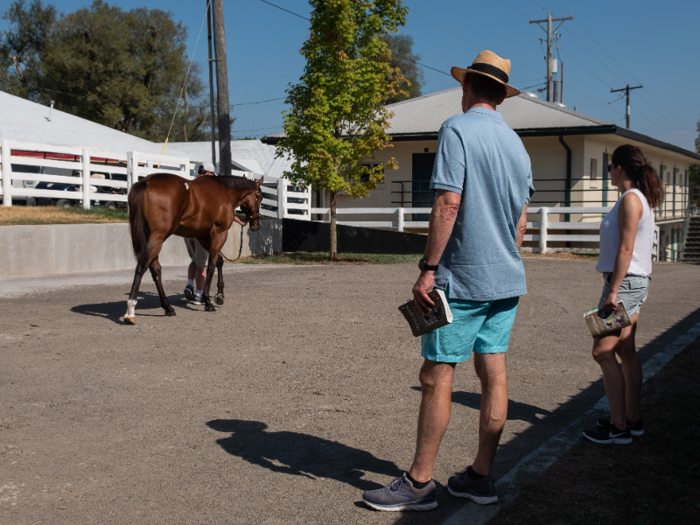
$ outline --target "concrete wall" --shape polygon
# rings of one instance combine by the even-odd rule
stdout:
[[[134,269],[135,265],[128,223],[123,223],[107,224],[44,225],[38,226],[0,226],[0,279],[81,272],[113,271],[117,270]],[[263,220],[261,229],[252,233],[248,227],[243,229],[243,241],[241,250],[241,227],[234,223],[222,252],[230,259],[236,259],[240,249],[243,257],[253,255],[280,252],[282,248],[282,220]],[[190,261],[183,241],[180,237],[172,236],[164,244],[158,259],[163,266],[174,266],[187,265]]]

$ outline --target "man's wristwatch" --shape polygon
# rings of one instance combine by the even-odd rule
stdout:
[[[419,261],[418,265],[420,270],[423,271],[437,271],[438,269],[438,265],[430,265],[428,264],[426,259],[422,257]]]

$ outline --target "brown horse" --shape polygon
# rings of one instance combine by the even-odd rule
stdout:
[[[217,302],[223,304],[223,283],[222,270],[223,260],[220,253],[234,218],[234,210],[239,206],[245,215],[252,231],[260,229],[261,178],[257,182],[234,176],[205,177],[189,180],[170,174],[152,174],[133,185],[128,197],[130,226],[133,247],[137,263],[126,314],[123,321],[128,324],[135,324],[135,310],[139,287],[145,271],[149,269],[156,285],[166,316],[175,316],[175,310],[170,306],[161,282],[161,267],[158,258],[163,242],[172,235],[196,238],[209,253],[206,280],[203,295],[206,311],[214,311],[209,294],[214,267],[219,270]]]

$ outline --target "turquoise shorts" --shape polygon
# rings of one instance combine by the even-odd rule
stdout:
[[[448,303],[453,315],[453,322],[421,336],[422,357],[435,362],[455,363],[465,361],[470,358],[472,351],[483,354],[507,352],[510,337],[516,313],[519,297],[508,298],[492,301],[478,301],[456,300],[448,298]]]

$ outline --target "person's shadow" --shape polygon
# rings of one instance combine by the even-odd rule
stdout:
[[[213,420],[206,423],[209,427],[222,433],[232,433],[229,437],[222,438],[216,441],[225,451],[248,462],[276,472],[313,479],[318,478],[328,478],[347,483],[361,490],[370,490],[382,487],[377,483],[362,478],[366,472],[372,472],[397,477],[403,472],[392,462],[379,459],[368,452],[333,441],[306,434],[286,431],[266,432],[268,426],[263,422],[232,419],[233,420]]]
[[[552,414],[552,412],[530,404],[514,401],[509,398],[508,405],[508,420],[520,420],[532,423],[540,422],[543,418]],[[476,410],[480,410],[481,394],[477,393],[462,391],[454,391],[452,394],[452,403],[457,403]],[[421,387],[415,385],[412,389],[421,392]]]

